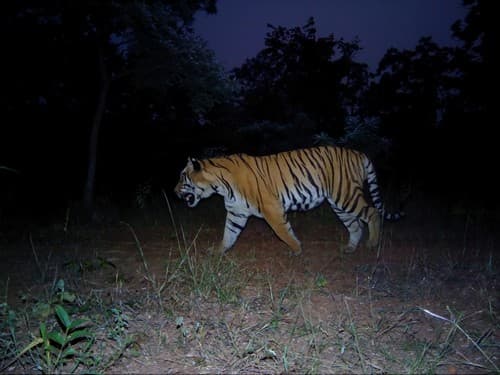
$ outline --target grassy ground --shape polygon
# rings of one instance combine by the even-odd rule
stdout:
[[[80,226],[72,223],[70,212],[57,223],[4,235],[0,245],[0,283],[2,294],[0,309],[0,368],[3,373],[105,372],[110,373],[499,373],[499,246],[495,213],[468,210],[461,207],[444,208],[425,202],[413,203],[404,221],[385,225],[383,240],[377,253],[362,247],[355,254],[343,255],[338,250],[347,240],[346,232],[327,207],[291,216],[292,225],[305,248],[300,257],[289,257],[286,247],[263,221],[252,218],[232,251],[223,257],[206,251],[222,237],[224,214],[221,200],[214,198],[191,210],[174,203],[171,211],[161,197],[149,208],[118,214],[117,220],[93,226]]]

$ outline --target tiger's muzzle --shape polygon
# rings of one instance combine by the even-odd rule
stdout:
[[[195,204],[195,195],[192,193],[184,193],[186,194],[181,194],[180,198],[186,202],[186,203],[189,207],[193,207]]]
[[[179,186],[178,184],[174,190],[177,196],[185,202],[189,207],[193,207],[197,204],[200,199],[200,197],[197,198],[195,194],[194,189],[192,186],[184,184],[184,185]]]

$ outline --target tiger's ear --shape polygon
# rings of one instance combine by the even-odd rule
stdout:
[[[201,170],[201,166],[198,160],[194,158],[189,157],[188,160],[188,166],[191,165],[194,171],[199,171]]]

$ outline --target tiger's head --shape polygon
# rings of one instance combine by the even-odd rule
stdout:
[[[202,164],[204,162],[189,157],[186,167],[181,172],[179,181],[173,190],[179,198],[186,202],[189,207],[195,207],[201,199],[208,197],[217,191],[216,181],[216,177],[204,168]]]

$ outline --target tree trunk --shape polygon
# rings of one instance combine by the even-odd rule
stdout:
[[[101,85],[97,105],[92,124],[89,142],[87,175],[83,195],[83,202],[84,208],[89,217],[93,218],[95,187],[95,182],[97,162],[97,152],[100,126],[102,121],[109,89],[110,83],[106,70],[103,54],[99,50],[99,66],[101,78]]]

